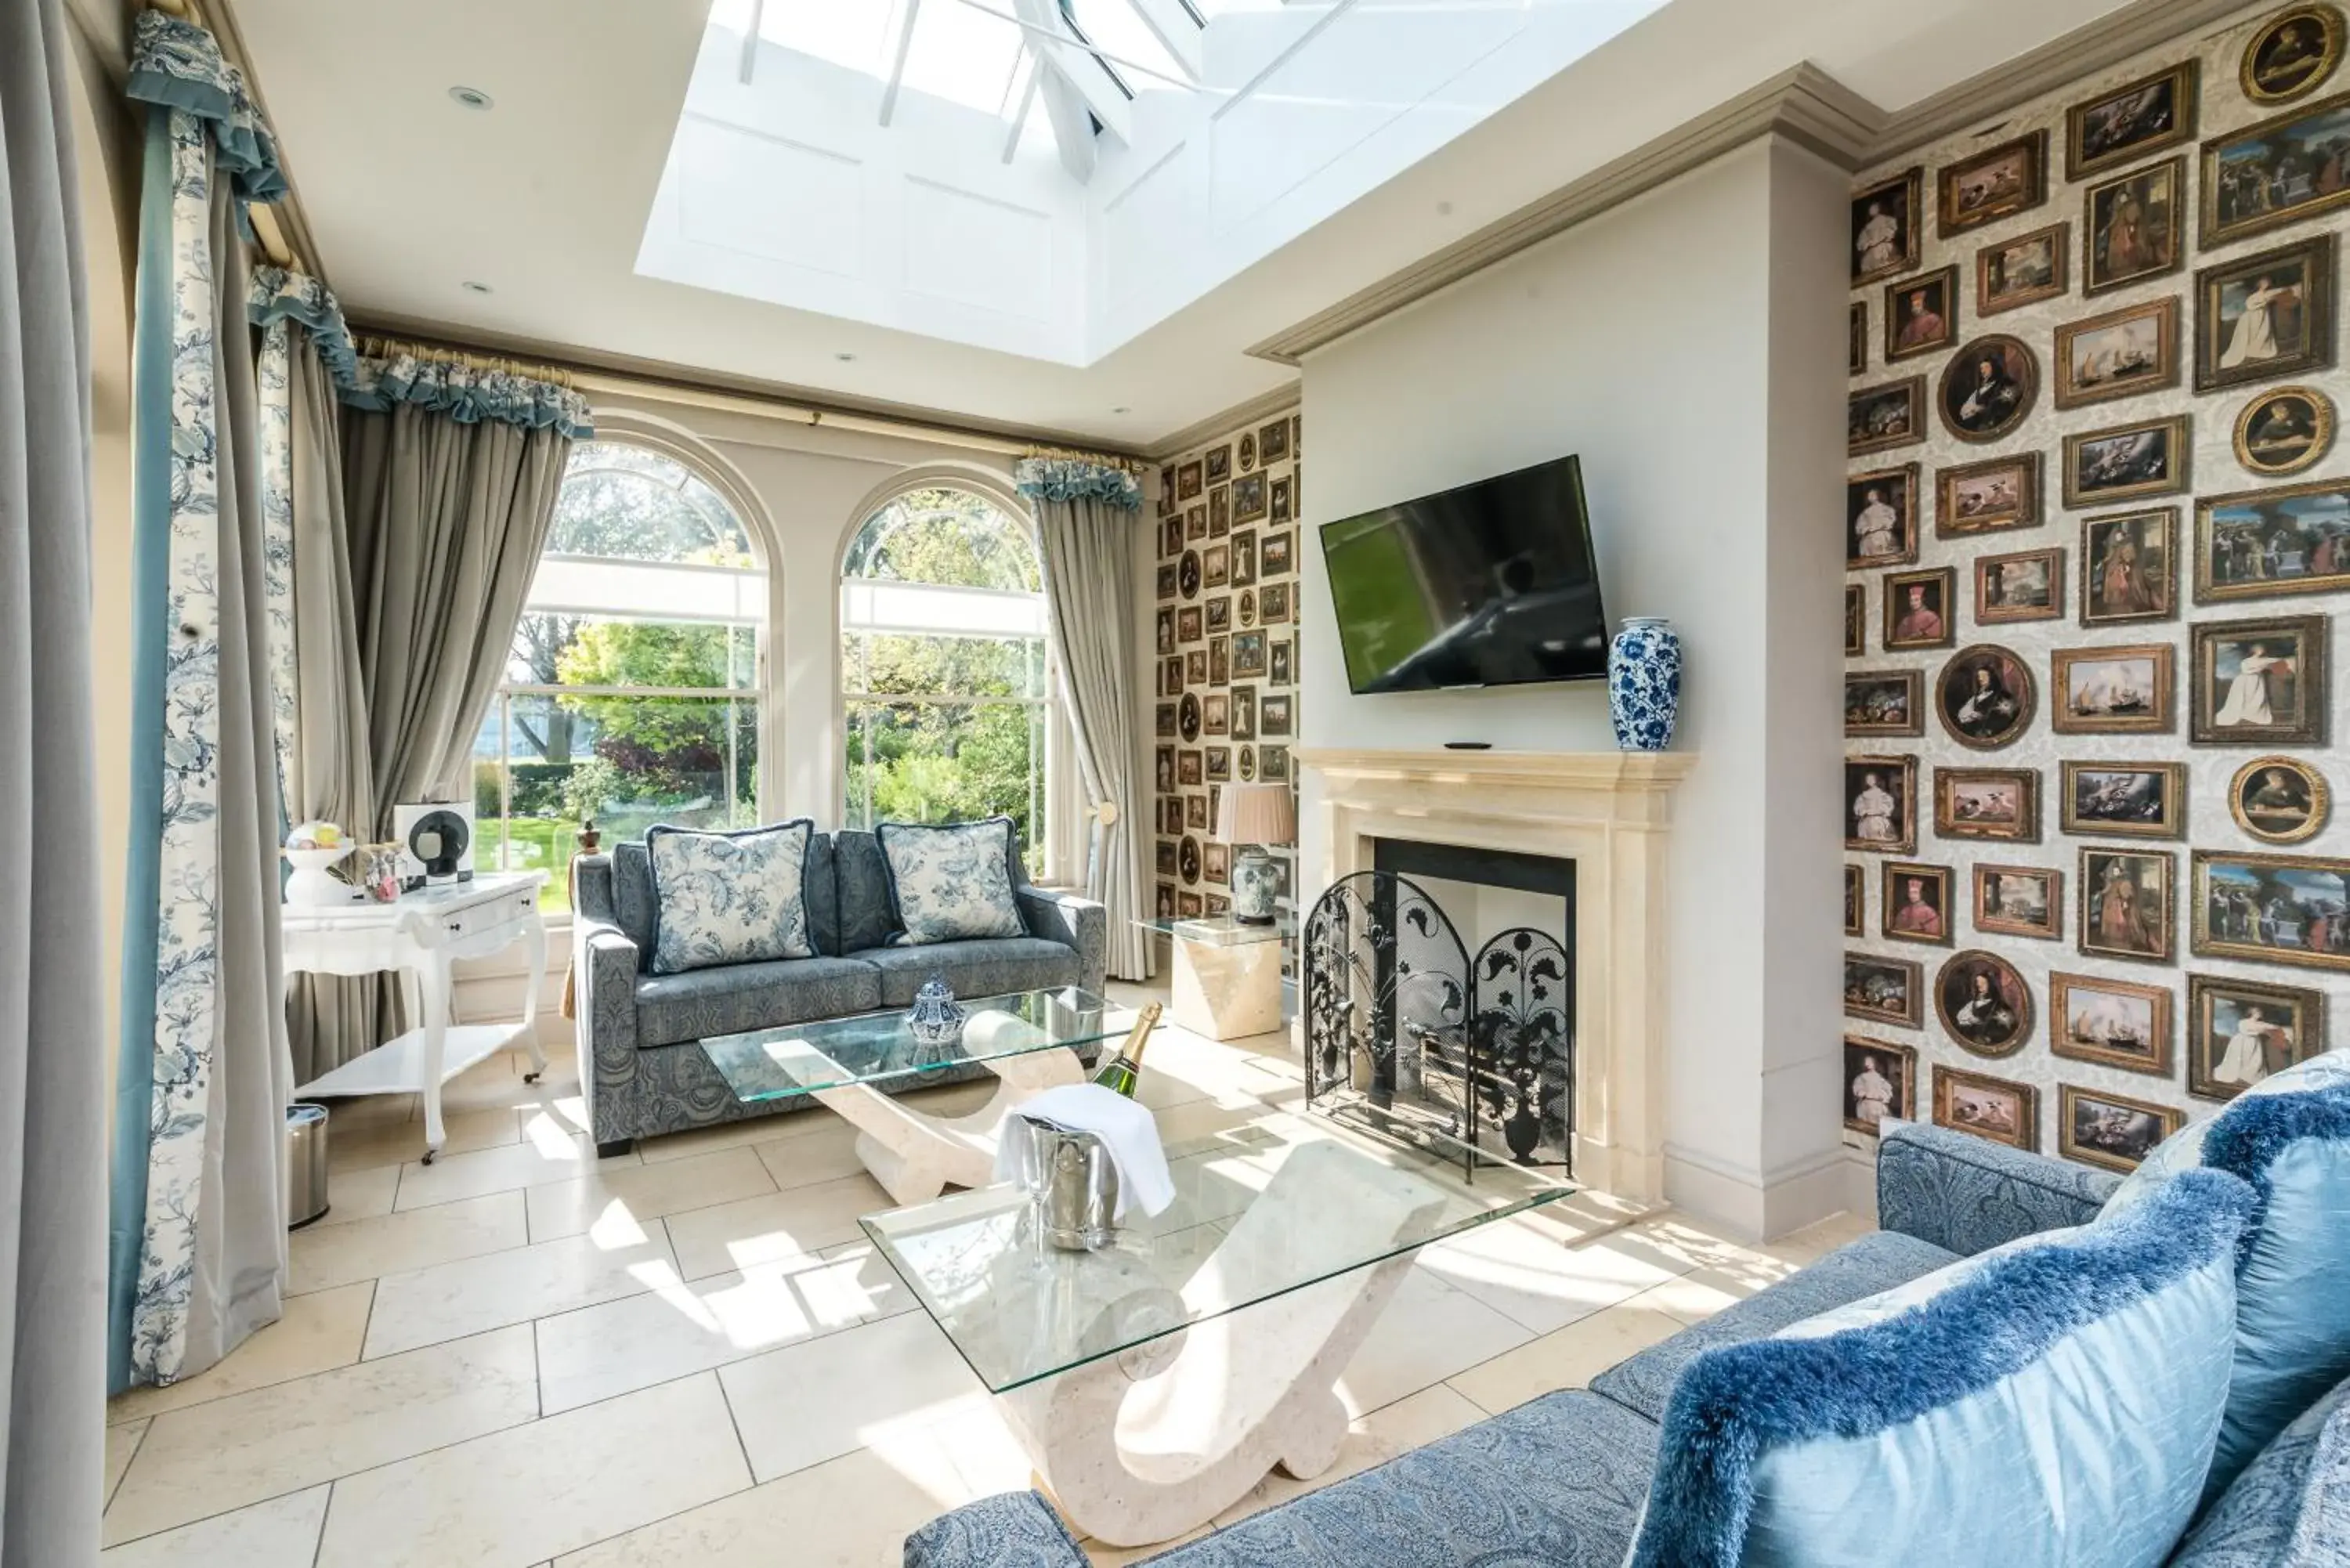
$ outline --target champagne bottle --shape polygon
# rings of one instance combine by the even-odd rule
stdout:
[[[1141,1061],[1148,1039],[1161,1015],[1161,1004],[1154,1002],[1145,1006],[1139,1014],[1132,1029],[1114,1058],[1100,1067],[1090,1081],[1131,1099],[1135,1095]]]

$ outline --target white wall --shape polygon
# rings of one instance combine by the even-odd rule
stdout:
[[[1838,830],[1835,805],[1840,623],[1836,482],[1841,458],[1842,174],[1795,149],[1760,141],[1311,357],[1304,368],[1304,405],[1316,470],[1302,535],[1307,645],[1337,646],[1314,524],[1568,453],[1580,452],[1609,613],[1669,616],[1681,632],[1688,667],[1677,746],[1703,759],[1677,799],[1667,1118],[1669,1194],[1753,1233],[1777,1233],[1844,1206],[1835,1094]],[[1614,748],[1604,691],[1596,682],[1455,693],[1351,696],[1335,657],[1306,664],[1303,743],[1421,747],[1465,738],[1508,749],[1575,752]]]

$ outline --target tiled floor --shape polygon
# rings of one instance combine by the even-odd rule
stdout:
[[[895,1568],[905,1532],[947,1507],[1028,1483],[1029,1465],[982,1387],[862,1239],[857,1218],[889,1203],[854,1159],[847,1126],[819,1110],[652,1141],[621,1159],[598,1162],[584,1136],[567,1052],[541,1085],[524,1085],[515,1057],[493,1057],[449,1088],[450,1153],[424,1168],[418,1107],[405,1096],[337,1106],[331,1215],[292,1239],[292,1290],[285,1317],[205,1376],[110,1406],[105,1563],[118,1568]],[[1424,1252],[1341,1384],[1355,1430],[1326,1484],[1549,1390],[1569,1386],[1768,1282],[1856,1231],[1841,1220],[1767,1249],[1744,1248],[1669,1214],[1613,1230],[1602,1220],[1553,1210]],[[1170,1141],[1196,1137],[1295,1100],[1302,1091],[1281,1035],[1222,1046],[1166,1028],[1150,1046],[1143,1088]],[[1275,1475],[1217,1522],[1223,1524],[1308,1488]],[[929,1092],[931,1110],[976,1104],[987,1085]],[[1150,1554],[1100,1550],[1097,1563],[1132,1563]]]

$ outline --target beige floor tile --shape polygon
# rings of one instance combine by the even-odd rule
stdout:
[[[910,1313],[730,1365],[719,1371],[754,1473],[763,1482],[875,1443],[894,1428],[927,1428],[987,1402],[989,1396],[927,1314]]]
[[[866,1168],[856,1151],[857,1130],[849,1124],[829,1116],[830,1127],[787,1140],[768,1140],[754,1147],[777,1189],[790,1190],[861,1174]]]
[[[380,1282],[365,1345],[369,1358],[389,1355],[674,1284],[678,1278],[660,1220],[639,1223],[624,1218],[602,1221],[590,1232],[385,1277]]]
[[[363,1282],[286,1299],[280,1321],[258,1331],[207,1372],[168,1386],[134,1389],[109,1402],[109,1422],[159,1414],[349,1365],[359,1360],[375,1286]]]
[[[329,1487],[324,1485],[265,1501],[106,1551],[99,1557],[100,1568],[312,1568],[328,1501]]]
[[[538,1415],[533,1343],[527,1327],[515,1327],[397,1357],[364,1363],[155,1417],[106,1515],[106,1544],[116,1544],[441,1447],[533,1420]]]
[[[691,1210],[673,1216],[669,1223],[681,1274],[689,1281],[749,1268],[861,1240],[859,1217],[896,1207],[887,1192],[869,1177],[861,1174],[765,1196]]]
[[[329,1164],[333,1174],[421,1160],[427,1148],[424,1124],[420,1118],[353,1128],[344,1127],[338,1119],[329,1123]],[[508,1107],[451,1112],[444,1106],[443,1158],[515,1144],[521,1138],[516,1113]]]
[[[1729,1272],[1702,1267],[1656,1286],[1633,1298],[1638,1304],[1666,1313],[1685,1324],[1700,1323],[1725,1308],[1759,1293],[1768,1282],[1756,1281],[1752,1274]]]
[[[1108,1546],[1097,1541],[1087,1539],[1082,1544],[1091,1568],[1129,1568],[1170,1551],[1176,1547],[1200,1539],[1211,1533],[1211,1527],[1203,1526],[1168,1542],[1138,1548],[1120,1548]]]
[[[328,1186],[329,1209],[307,1229],[333,1226],[364,1219],[379,1218],[392,1212],[400,1173],[396,1164],[331,1172]]]
[[[1248,1495],[1212,1521],[1221,1530],[1253,1513],[1335,1483],[1486,1418],[1486,1412],[1449,1386],[1439,1385],[1353,1420],[1338,1458],[1330,1469],[1309,1480],[1295,1480],[1277,1470],[1267,1475]]]
[[[304,1293],[521,1246],[528,1241],[525,1203],[520,1192],[506,1192],[428,1209],[305,1229],[290,1236],[289,1293]]]
[[[1425,1267],[1413,1267],[1341,1376],[1337,1390],[1352,1417],[1375,1410],[1437,1384],[1535,1337],[1531,1331],[1480,1301],[1449,1286]],[[1276,1301],[1254,1310],[1280,1311]]]
[[[910,1475],[901,1459],[861,1449],[558,1559],[556,1568],[900,1568],[904,1535],[967,1500],[953,1474],[931,1467]]]
[[[108,1426],[105,1441],[105,1497],[110,1501],[138,1448],[147,1433],[151,1418],[142,1417]]]
[[[1451,1377],[1451,1386],[1489,1413],[1498,1414],[1541,1395],[1565,1388],[1586,1386],[1591,1378],[1627,1357],[1681,1331],[1687,1324],[1635,1297]]]
[[[751,1480],[716,1378],[704,1374],[427,1453],[339,1481],[317,1557],[317,1568],[447,1568],[453,1564],[525,1564],[626,1532],[745,1489]],[[778,1562],[791,1554],[776,1541]]]
[[[1601,1241],[1570,1247],[1535,1225],[1512,1220],[1487,1225],[1457,1239],[1423,1251],[1420,1266],[1536,1334],[1546,1334],[1675,1277],[1660,1260]]]
[[[577,1179],[618,1167],[640,1163],[634,1153],[600,1160],[587,1137],[556,1132],[550,1122],[534,1135],[509,1146],[442,1157],[430,1166],[416,1161],[403,1165],[396,1209],[407,1210],[540,1185]]]
[[[536,1326],[543,1407],[549,1414],[707,1369],[915,1308],[915,1303],[886,1261],[862,1243],[686,1283],[671,1280],[642,1294],[538,1320]]]
[[[745,1147],[763,1142],[806,1136],[839,1120],[819,1105],[810,1104],[806,1109],[773,1113],[712,1127],[643,1138],[639,1141],[637,1148],[646,1164],[694,1157],[724,1148]]]
[[[401,1125],[421,1115],[421,1098],[416,1094],[390,1094],[343,1097],[324,1097],[316,1101],[330,1112],[330,1125],[336,1137],[348,1130],[369,1130],[382,1127]]]
[[[443,1116],[454,1112],[543,1107],[564,1096],[576,1096],[579,1089],[573,1073],[551,1058],[548,1071],[537,1084],[526,1084],[516,1071],[505,1070],[509,1058],[494,1057],[442,1088]],[[414,1115],[421,1118],[421,1102]]]
[[[685,1160],[615,1167],[576,1180],[531,1188],[525,1191],[531,1240],[537,1242],[633,1220],[639,1222],[676,1212],[774,1192],[777,1188],[754,1149],[721,1150]]]
[[[1210,1097],[1156,1111],[1154,1116],[1163,1144],[1170,1147],[1255,1123],[1266,1115],[1262,1104],[1235,1105]]]

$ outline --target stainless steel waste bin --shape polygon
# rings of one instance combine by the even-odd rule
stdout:
[[[296,1229],[317,1220],[328,1210],[328,1111],[317,1104],[296,1103],[286,1110],[286,1213],[288,1229]]]

